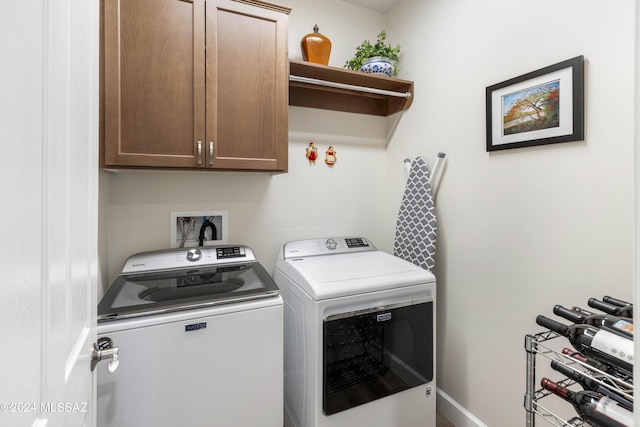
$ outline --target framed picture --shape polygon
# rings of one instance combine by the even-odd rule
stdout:
[[[574,58],[540,69],[486,88],[486,151],[493,151],[539,145],[582,140],[584,132],[584,56],[579,56]]]

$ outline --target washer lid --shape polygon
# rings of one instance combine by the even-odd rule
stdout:
[[[224,265],[194,266],[190,268],[154,271],[130,274],[121,274],[110,287],[98,305],[98,322],[162,313],[236,302],[252,299],[271,297],[279,294],[279,290],[265,269],[258,262],[249,262]]]
[[[415,285],[435,283],[435,278],[432,273],[404,260],[384,252],[376,250],[352,253],[341,253],[333,255],[313,256],[280,260],[276,267],[307,293],[315,300],[320,300]]]

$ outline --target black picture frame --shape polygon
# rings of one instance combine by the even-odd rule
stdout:
[[[584,140],[584,56],[581,55],[490,86],[486,88],[486,152],[517,148]]]

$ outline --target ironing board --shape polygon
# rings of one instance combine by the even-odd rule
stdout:
[[[435,208],[433,200],[430,182],[430,173],[424,157],[417,157],[412,163],[397,220],[394,249],[394,255],[432,272],[435,262],[436,224]]]

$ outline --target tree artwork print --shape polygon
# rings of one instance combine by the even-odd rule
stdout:
[[[559,110],[560,101],[559,94],[560,81],[554,81],[503,96],[503,135],[509,135],[539,130],[559,127],[560,123]]]

